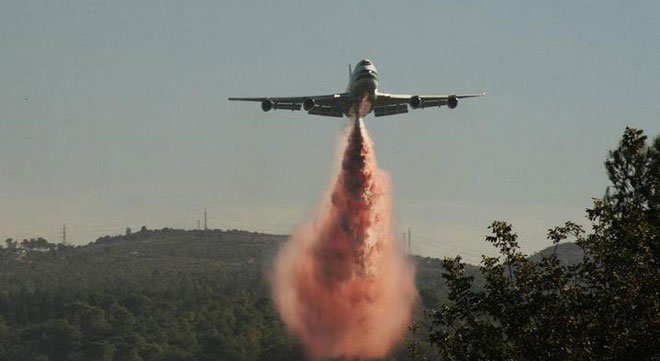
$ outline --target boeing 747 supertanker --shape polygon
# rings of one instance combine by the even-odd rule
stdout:
[[[446,106],[451,109],[456,107],[459,99],[484,96],[485,93],[474,94],[432,95],[411,95],[382,93],[378,91],[378,74],[374,65],[369,59],[360,60],[353,71],[349,68],[349,82],[346,92],[325,95],[290,97],[277,97],[243,98],[233,97],[228,100],[261,102],[262,111],[267,111],[279,109],[294,110],[304,109],[308,114],[335,117],[347,116],[353,118],[357,115],[363,117],[373,111],[376,117],[406,113],[408,112],[408,106],[414,109]]]

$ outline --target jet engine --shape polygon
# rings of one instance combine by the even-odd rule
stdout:
[[[309,111],[315,107],[316,105],[315,100],[311,98],[305,98],[302,104],[305,111]]]
[[[421,104],[421,100],[419,95],[415,95],[410,98],[409,103],[413,109],[417,109],[420,105]]]
[[[458,101],[457,97],[454,95],[447,97],[447,104],[448,108],[453,109],[457,107]]]
[[[273,107],[273,105],[274,105],[272,101],[268,99],[266,99],[261,102],[261,107],[264,112],[270,111]]]

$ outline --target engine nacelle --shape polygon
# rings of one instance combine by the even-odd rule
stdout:
[[[266,99],[261,102],[261,107],[264,112],[270,111],[273,107],[274,103],[269,99]]]
[[[453,109],[457,107],[458,101],[457,97],[454,95],[447,97],[447,104],[448,108]]]
[[[412,96],[409,101],[410,106],[414,109],[416,109],[420,106],[421,102],[421,99],[419,95],[414,95],[416,96]]]
[[[302,104],[303,107],[305,111],[309,111],[315,107],[316,105],[316,103],[314,99],[310,98],[305,98]]]

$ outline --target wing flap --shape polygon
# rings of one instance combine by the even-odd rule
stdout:
[[[314,107],[308,111],[308,114],[315,115],[325,116],[338,117],[342,117],[344,116],[344,112],[339,108],[328,106],[316,106]]]
[[[424,108],[442,106],[447,104],[447,99],[427,99],[421,98],[417,107],[418,108]]]
[[[406,103],[402,103],[400,104],[396,104],[381,106],[374,107],[374,116],[377,117],[400,114],[408,113],[408,107]]]
[[[303,104],[299,103],[291,103],[277,102],[273,102],[272,107],[272,109],[277,110],[277,109],[296,110],[300,110]]]

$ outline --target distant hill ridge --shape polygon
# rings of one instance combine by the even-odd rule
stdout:
[[[549,256],[555,253],[557,257],[563,265],[573,265],[581,262],[584,256],[584,251],[576,244],[572,242],[568,242],[566,243],[561,243],[556,246],[551,246],[544,249],[540,251],[535,253],[529,257],[531,260],[538,261],[544,256]]]

